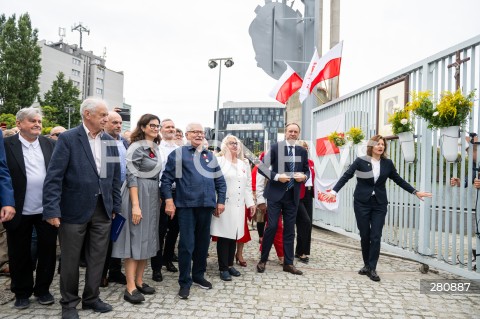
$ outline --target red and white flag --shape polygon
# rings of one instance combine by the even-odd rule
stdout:
[[[317,49],[315,51],[306,74],[305,76],[305,80],[300,90],[300,102],[304,101],[312,91],[315,86],[322,81],[330,79],[339,76],[340,72],[341,58],[343,45],[343,41],[341,41],[329,51],[321,57],[318,56]]]
[[[271,92],[270,91],[270,96],[285,105],[288,100],[302,85],[303,81],[297,73],[286,63],[287,69],[282,75]]]

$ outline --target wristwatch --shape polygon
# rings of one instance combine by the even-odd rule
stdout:
[[[419,191],[415,190],[411,193],[414,195],[417,195],[415,194]]]

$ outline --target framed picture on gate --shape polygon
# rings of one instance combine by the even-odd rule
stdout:
[[[394,113],[395,108],[400,107],[402,110],[408,100],[409,76],[407,75],[377,87],[377,102],[376,133],[390,139],[396,138],[392,131],[392,125],[388,123],[388,115]]]

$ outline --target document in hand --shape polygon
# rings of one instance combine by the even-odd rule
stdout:
[[[117,213],[112,221],[111,234],[111,239],[114,243],[118,238],[120,233],[125,223],[126,219],[122,215]]]

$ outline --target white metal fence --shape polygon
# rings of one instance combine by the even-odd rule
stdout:
[[[416,120],[416,163],[407,164],[403,159],[398,140],[391,140],[388,144],[389,154],[395,164],[400,175],[417,189],[432,192],[434,197],[421,202],[414,196],[408,194],[391,181],[387,183],[388,197],[390,202],[382,239],[382,248],[431,266],[473,279],[480,279],[480,267],[474,268],[480,259],[475,263],[474,249],[480,248],[480,240],[476,234],[479,217],[475,215],[477,191],[472,185],[473,176],[477,173],[473,170],[475,164],[472,160],[473,146],[468,151],[464,151],[468,144],[461,138],[461,161],[456,163],[447,163],[436,149],[440,144],[438,131],[427,130],[424,120]],[[368,138],[376,135],[378,88],[385,84],[408,75],[409,92],[430,90],[437,99],[444,90],[455,91],[454,68],[446,67],[455,61],[455,53],[461,51],[461,57],[471,57],[460,68],[462,90],[465,94],[476,89],[476,99],[467,128],[462,134],[467,136],[469,132],[479,133],[480,113],[478,100],[480,83],[480,35],[441,52],[327,104],[322,105],[312,110],[312,137],[318,137],[316,133],[318,123],[341,113],[345,114],[345,126],[346,130],[353,126],[361,126]],[[338,213],[315,209],[314,214],[314,224],[359,239],[353,209],[353,191],[356,182],[354,177],[341,191],[340,208]],[[319,178],[339,178],[335,171],[326,165],[324,170],[316,173]],[[463,181],[468,180],[468,187],[451,187],[449,181],[452,176],[459,177]],[[344,169],[355,159],[355,151],[350,149],[350,155]]]

